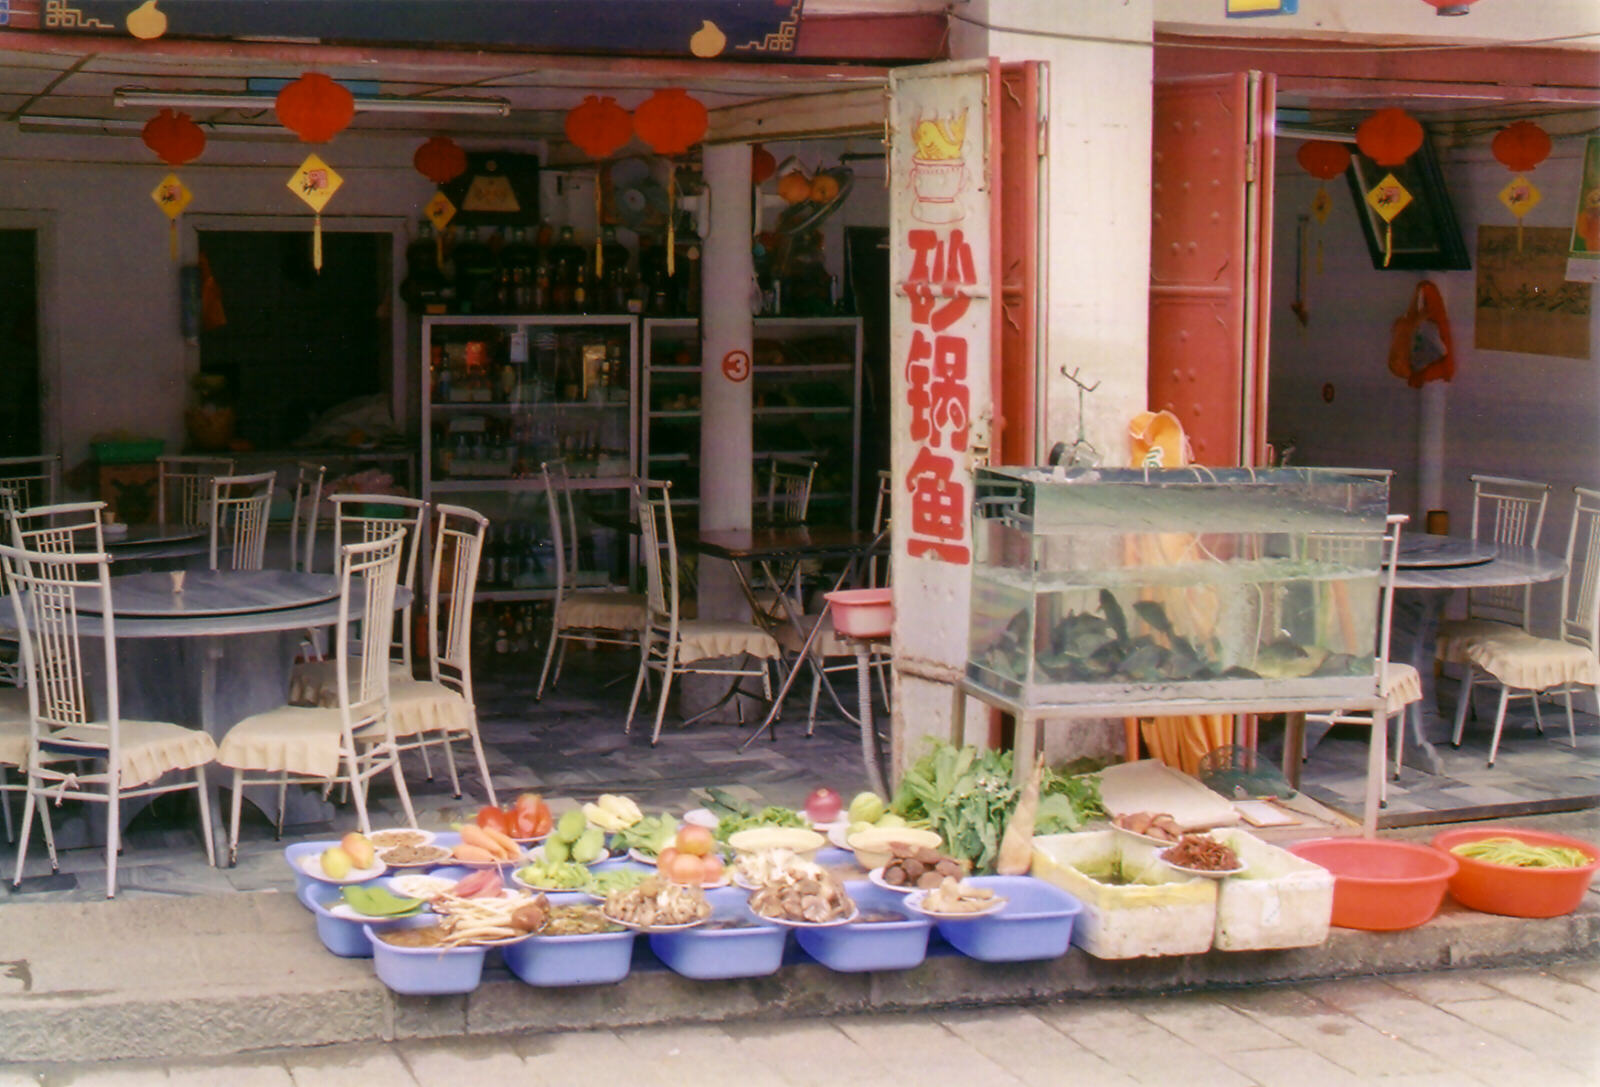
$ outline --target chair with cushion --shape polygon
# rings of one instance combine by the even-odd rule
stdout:
[[[163,455],[158,457],[157,498],[158,523],[164,527],[198,528],[207,526],[211,481],[216,476],[231,476],[235,470],[232,458],[211,456]]]
[[[1531,697],[1538,723],[1538,698],[1560,695],[1564,699],[1571,743],[1576,747],[1572,694],[1591,690],[1600,698],[1600,491],[1577,487],[1566,552],[1567,572],[1563,580],[1562,609],[1556,638],[1538,637],[1510,624],[1460,639],[1459,646],[1466,668],[1457,704],[1452,743],[1460,747],[1473,686],[1485,675],[1501,686],[1501,690],[1487,764],[1493,767],[1511,697]]]
[[[1473,475],[1474,491],[1471,538],[1478,541],[1515,547],[1538,548],[1550,489],[1548,484],[1502,477]],[[1438,637],[1438,656],[1445,664],[1465,664],[1465,646],[1472,638],[1504,632],[1508,627],[1528,631],[1531,620],[1532,584],[1468,589],[1466,618],[1441,622]]]
[[[650,670],[660,672],[662,680],[651,743],[658,743],[674,675],[703,674],[731,677],[736,684],[740,678],[760,678],[766,698],[771,699],[771,687],[766,662],[782,659],[776,638],[756,624],[731,620],[687,619],[680,618],[678,559],[669,495],[670,483],[651,481],[640,485],[639,520],[647,579],[647,625],[642,637],[640,664],[624,730],[629,730]],[[736,664],[716,663],[734,657]],[[742,716],[742,705],[734,698]]]
[[[258,571],[264,568],[266,537],[276,473],[270,471],[258,474],[217,476],[210,480],[209,515],[209,566],[210,570]]]
[[[472,613],[479,561],[489,519],[468,508],[442,504],[434,508],[436,523],[428,598],[429,677],[424,680],[390,674],[389,724],[399,751],[419,750],[431,779],[426,749],[435,746],[443,747],[454,797],[462,796],[453,753],[453,742],[465,739],[470,743],[489,805],[498,805],[481,741],[473,693],[470,654]],[[384,731],[374,724],[355,734],[357,744],[383,740]]]
[[[245,718],[227,731],[218,749],[217,762],[233,771],[229,847],[230,862],[237,854],[243,788],[253,785],[285,786],[289,782],[348,785],[362,833],[370,832],[366,783],[386,770],[391,773],[409,825],[417,825],[390,723],[391,665],[386,652],[395,620],[394,603],[405,533],[398,531],[374,541],[344,544],[337,555],[339,594],[333,675],[337,698],[333,707],[287,705]]]
[[[109,562],[105,553],[48,553],[0,545],[0,567],[18,591],[10,598],[21,641],[29,707],[25,799],[14,880],[21,884],[34,811],[39,806],[52,872],[59,869],[47,805],[66,799],[107,804],[106,897],[115,896],[122,800],[193,789],[198,795],[202,830],[209,863],[215,863],[204,768],[217,752],[207,733],[166,722],[125,720],[120,717]],[[79,635],[79,609],[97,615],[106,689],[98,711],[90,704]],[[192,770],[192,779],[162,784],[163,776]]]
[[[314,571],[316,535],[326,467],[312,462],[297,461],[290,530],[290,570],[309,573]]]
[[[553,689],[559,682],[569,642],[637,647],[646,624],[646,599],[644,594],[577,588],[578,548],[576,520],[571,483],[564,461],[556,460],[540,465],[544,481],[555,564],[555,596],[552,606],[552,625],[535,700],[541,700],[548,682]]]
[[[1392,514],[1387,517],[1386,531],[1383,537],[1377,651],[1374,660],[1375,689],[1383,704],[1383,729],[1374,729],[1371,739],[1373,747],[1369,772],[1378,778],[1378,801],[1386,802],[1387,780],[1383,766],[1388,724],[1392,719],[1396,724],[1394,771],[1398,774],[1403,753],[1405,711],[1422,699],[1421,678],[1415,666],[1389,660],[1395,575],[1402,527],[1409,519],[1408,515]],[[1353,707],[1342,707],[1329,712],[1290,716],[1284,751],[1284,773],[1292,785],[1298,787],[1304,752],[1305,724],[1310,723],[1327,726],[1351,724],[1373,728],[1377,719],[1372,705]],[[1368,546],[1363,537],[1351,540],[1362,548]]]

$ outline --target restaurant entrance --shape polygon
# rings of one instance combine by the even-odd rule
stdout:
[[[29,455],[41,448],[41,401],[38,332],[36,268],[37,244],[35,230],[29,229],[0,229],[0,281],[8,288],[0,293],[0,456]]]

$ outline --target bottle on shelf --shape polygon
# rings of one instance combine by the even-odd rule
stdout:
[[[406,276],[401,285],[400,292],[403,299],[412,310],[427,314],[441,314],[448,311],[448,302],[445,289],[447,285],[439,260],[439,244],[430,221],[423,220],[419,226],[418,235],[406,248]]]
[[[491,313],[496,307],[495,295],[498,287],[498,267],[492,249],[480,238],[477,226],[467,226],[453,250],[458,311],[462,313]]]
[[[504,312],[509,313],[531,313],[534,271],[536,265],[533,247],[528,243],[526,230],[520,226],[511,229],[509,241],[501,250],[499,257],[502,279],[510,284]]]
[[[615,227],[607,226],[602,230],[601,253],[602,269],[596,289],[600,297],[596,301],[596,310],[600,312],[619,313],[627,312],[631,283],[628,250],[616,238]]]

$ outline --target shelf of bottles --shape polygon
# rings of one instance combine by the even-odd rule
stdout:
[[[756,499],[764,498],[764,459],[776,455],[817,461],[809,518],[811,522],[855,525],[858,515],[860,441],[861,319],[842,316],[761,317],[755,318],[752,382]],[[701,345],[698,320],[690,318],[647,319],[642,322],[640,457],[646,475],[673,481],[673,503],[694,504],[699,493]]]
[[[552,594],[554,584],[553,548],[540,464],[564,459],[586,516],[579,528],[580,580],[589,584],[628,584],[627,551],[611,530],[588,526],[586,512],[604,505],[624,509],[635,471],[637,320],[627,315],[485,315],[424,316],[421,341],[426,366],[422,390],[424,498],[470,506],[491,519],[478,586],[484,599],[534,599]]]

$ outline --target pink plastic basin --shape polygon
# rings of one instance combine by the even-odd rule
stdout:
[[[890,588],[872,588],[868,589],[842,590],[826,593],[825,598],[830,602],[830,612],[835,630],[842,635],[859,638],[881,638],[889,636],[893,618],[893,607]]]
[[[1460,868],[1454,857],[1429,847],[1403,842],[1360,838],[1323,838],[1294,843],[1288,847],[1291,852],[1328,870],[1335,876],[1331,923],[1340,927],[1379,931],[1411,929],[1430,920],[1440,908],[1449,880]]]

